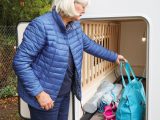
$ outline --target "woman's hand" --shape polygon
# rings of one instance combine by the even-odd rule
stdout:
[[[118,64],[120,64],[120,60],[121,61],[127,62],[127,61],[122,55],[118,55],[116,62]]]
[[[48,110],[54,107],[54,102],[49,95],[48,93],[47,95],[47,93],[43,91],[41,92],[36,96],[37,100],[40,105],[42,109]]]

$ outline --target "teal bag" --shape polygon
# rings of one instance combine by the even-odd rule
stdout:
[[[129,63],[127,61],[126,63],[122,62],[120,64],[120,70],[122,79],[122,83],[124,87],[121,94],[121,98],[116,112],[116,120],[144,120],[145,114],[146,101],[144,89],[141,80],[138,80],[135,75]],[[124,77],[122,71],[123,67],[125,69],[128,80],[128,84],[125,83]],[[131,73],[134,79],[132,81],[130,75]]]

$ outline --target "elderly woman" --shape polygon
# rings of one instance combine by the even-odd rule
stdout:
[[[77,99],[81,100],[81,72],[82,62],[83,50],[86,52],[95,56],[111,62],[115,62],[119,63],[120,60],[126,60],[123,56],[113,52],[97,44],[87,36],[83,32],[79,21],[81,16],[85,13],[85,9],[88,4],[88,0],[54,0],[53,8],[52,11],[45,14],[32,20],[26,29],[24,33],[23,40],[21,44],[18,48],[16,54],[14,58],[13,66],[16,73],[18,77],[18,91],[19,95],[22,99],[28,103],[29,108],[32,120],[68,120],[69,101],[70,97],[69,95],[71,90],[76,95]]]

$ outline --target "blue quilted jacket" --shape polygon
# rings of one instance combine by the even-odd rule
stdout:
[[[70,23],[65,27],[61,18],[59,14],[53,9],[52,11],[45,14],[32,20],[27,27],[24,33],[22,42],[18,48],[13,62],[13,67],[18,78],[18,92],[20,97],[29,104],[37,109],[41,109],[35,97],[39,92],[44,91],[48,93],[54,101],[55,101],[61,87],[66,71],[68,62],[69,48],[73,56],[74,61],[76,69],[74,75],[75,76],[73,84],[73,93],[76,95],[77,99],[81,100],[81,72],[82,62],[83,50],[88,53],[100,58],[113,62],[115,62],[117,58],[117,54],[104,48],[96,43],[85,35],[82,30],[80,23],[76,21]]]

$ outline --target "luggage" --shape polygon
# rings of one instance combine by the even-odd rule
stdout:
[[[145,116],[145,109],[146,105],[145,94],[142,82],[136,78],[136,77],[129,63],[127,61],[126,63],[122,62],[120,64],[120,68],[122,80],[123,87],[124,87],[121,94],[121,98],[116,112],[116,120],[143,120]],[[125,69],[128,80],[128,83],[126,84],[124,79],[122,70],[123,68]],[[130,74],[132,74],[133,78],[133,80],[131,80]]]

